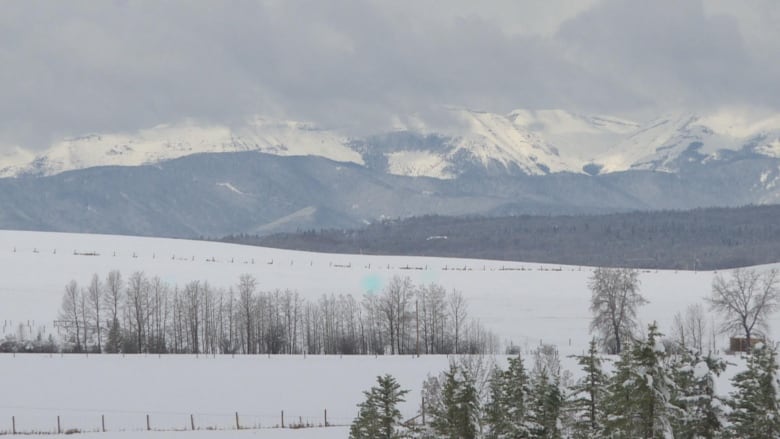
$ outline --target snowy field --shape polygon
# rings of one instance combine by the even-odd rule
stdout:
[[[11,416],[15,416],[17,430],[55,431],[59,415],[62,429],[99,430],[104,415],[107,430],[146,430],[146,414],[152,429],[191,429],[193,420],[196,428],[236,429],[236,412],[242,428],[264,428],[281,426],[283,409],[286,426],[301,424],[315,426],[325,425],[325,409],[330,425],[348,425],[356,414],[356,405],[365,390],[374,384],[377,375],[390,373],[414,393],[401,408],[406,419],[415,416],[419,405],[419,389],[428,371],[438,372],[447,368],[448,360],[445,356],[401,357],[275,356],[161,356],[82,355],[4,354],[0,356],[0,370],[5,378],[0,403],[0,430],[11,430]]]
[[[261,290],[292,289],[309,299],[330,293],[360,295],[380,291],[394,275],[408,276],[417,284],[436,282],[449,289],[459,289],[468,300],[468,312],[505,341],[511,340],[528,351],[542,342],[559,345],[562,355],[584,352],[589,338],[588,325],[590,320],[588,280],[591,268],[461,259],[317,254],[206,242],[114,236],[0,231],[0,335],[15,333],[19,324],[50,330],[59,309],[65,284],[72,279],[84,285],[94,272],[103,277],[109,270],[119,269],[125,277],[138,269],[178,286],[193,280],[207,281],[215,287],[235,286],[241,273],[253,274]],[[9,355],[0,355],[0,431],[11,430],[11,416],[15,416],[18,430],[56,431],[56,416],[61,416],[62,429],[98,430],[104,414],[108,430],[145,430],[147,413],[153,428],[189,429],[192,414],[197,428],[215,427],[234,428],[236,411],[242,426],[272,427],[281,423],[281,410],[285,410],[286,424],[301,422],[313,425],[322,425],[326,408],[329,423],[348,424],[356,413],[355,405],[378,374],[391,373],[412,392],[402,409],[405,416],[413,416],[419,403],[419,389],[426,374],[440,372],[447,367],[447,357],[348,357],[252,356],[221,357],[167,356],[109,356]],[[641,293],[651,302],[638,311],[644,325],[655,319],[663,332],[668,332],[673,315],[709,295],[714,272],[651,271],[640,273]],[[309,430],[252,430],[209,436],[208,432],[183,433],[141,433],[141,437],[211,437],[324,438],[348,436],[344,428]],[[769,321],[776,339],[780,323],[777,314]],[[136,437],[130,432],[105,434],[99,437]],[[574,369],[572,358],[564,360],[565,368]],[[721,337],[717,345],[726,346],[726,337]]]

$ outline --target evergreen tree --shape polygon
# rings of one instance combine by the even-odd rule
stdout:
[[[486,414],[485,419],[488,429],[486,437],[490,439],[517,438],[530,437],[530,431],[528,424],[528,412],[527,407],[531,393],[530,380],[523,364],[522,358],[518,356],[510,359],[506,372],[496,368],[490,382],[490,396],[485,410]]]
[[[506,407],[507,398],[506,393],[505,372],[497,366],[493,369],[489,382],[489,396],[485,406],[484,423],[487,429],[485,436],[486,439],[500,439],[506,436],[509,429],[508,415]]]
[[[559,424],[563,402],[563,396],[557,378],[551,377],[547,370],[544,369],[535,374],[530,396],[531,410],[529,410],[528,423],[528,428],[530,431],[530,438],[547,439],[559,439],[561,435]]]
[[[632,422],[632,415],[635,409],[628,406],[633,402],[633,391],[636,386],[635,378],[632,373],[632,365],[631,350],[626,349],[621,352],[620,358],[615,364],[615,372],[609,380],[606,391],[607,397],[604,402],[604,436],[616,439],[631,438],[633,433]]]
[[[630,349],[625,349],[616,365],[616,372],[608,386],[609,396],[606,406],[605,437],[624,438],[665,439],[673,436],[672,423],[673,417],[679,415],[680,409],[673,405],[671,400],[675,385],[668,368],[664,363],[666,356],[664,347],[660,342],[660,335],[654,322],[649,328],[647,340],[634,342]]]
[[[401,419],[401,414],[397,407],[399,403],[404,401],[404,396],[409,390],[401,390],[400,386],[390,374],[383,376],[377,376],[378,385],[363,393],[367,398],[358,405],[359,411],[357,418],[353,422],[350,429],[350,439],[391,439],[400,437],[397,431],[397,427]]]
[[[366,400],[362,402],[358,405],[359,411],[357,418],[353,422],[350,427],[349,439],[368,439],[376,437],[380,437],[379,406],[374,396],[373,387],[371,392],[363,392],[366,396]]]
[[[595,439],[601,437],[604,419],[604,403],[608,378],[602,370],[601,359],[598,355],[598,347],[595,339],[590,342],[588,354],[577,357],[578,363],[586,374],[578,383],[571,387],[569,396],[568,407],[573,415],[572,432],[574,439]]]
[[[775,438],[780,437],[780,408],[778,400],[778,365],[776,359],[777,354],[774,348],[759,344],[753,348],[752,353],[748,358],[746,370],[737,374],[732,380],[734,389],[729,404],[732,410],[727,417],[731,424],[728,430],[728,437],[739,438]]]
[[[717,437],[722,428],[724,415],[720,399],[715,393],[715,377],[724,371],[726,366],[725,362],[712,356],[702,357],[697,353],[686,352],[679,357],[674,368],[674,375],[677,391],[674,397],[674,402],[681,410],[681,416],[675,418],[673,425],[676,438],[685,439],[711,439]]]
[[[436,433],[450,439],[474,439],[478,437],[479,427],[479,397],[473,379],[458,366],[451,364],[449,371],[445,372],[441,392],[441,404],[435,408],[431,414],[433,419],[431,425]]]

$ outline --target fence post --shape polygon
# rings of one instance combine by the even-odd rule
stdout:
[[[16,427],[15,420],[15,416],[12,416],[12,432],[15,436],[16,432]]]
[[[58,414],[57,419],[57,433],[60,434],[61,434],[61,428],[60,417]]]
[[[194,420],[194,416],[192,413],[191,416],[191,428],[194,432],[195,428]]]
[[[239,421],[239,416],[238,412],[235,412],[236,429],[239,430],[241,429]]]
[[[150,418],[148,414],[146,416],[146,421],[147,431],[150,431]]]
[[[327,413],[327,409],[324,409],[324,426],[327,427],[328,425]]]
[[[284,428],[284,412],[282,409],[281,414],[281,428]]]
[[[106,431],[105,426],[105,415],[101,415],[101,420],[102,432],[104,432]]]

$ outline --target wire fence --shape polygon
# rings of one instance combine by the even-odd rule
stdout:
[[[319,428],[350,426],[355,416],[342,413],[334,415],[324,409],[319,413],[308,413],[280,410],[275,413],[266,412],[254,413],[198,413],[158,411],[104,410],[72,408],[66,409],[54,408],[0,407],[4,412],[19,413],[13,415],[5,422],[0,422],[0,435],[55,434],[66,434],[96,432],[140,431],[237,430]]]

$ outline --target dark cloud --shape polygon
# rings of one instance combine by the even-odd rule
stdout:
[[[43,148],[53,139],[90,132],[133,130],[187,118],[232,125],[252,114],[307,120],[357,133],[389,128],[396,119],[412,114],[446,125],[439,111],[443,104],[503,112],[516,108],[559,108],[616,113],[675,105],[709,106],[739,101],[767,105],[778,101],[776,88],[765,90],[778,66],[777,57],[758,58],[755,50],[742,38],[738,21],[726,15],[711,15],[695,0],[642,2],[607,0],[593,6],[578,0],[552,0],[529,5],[514,1],[497,0],[480,9],[471,1],[444,2],[336,0],[330,2],[290,0],[204,2],[180,1],[137,1],[5,2],[0,24],[0,144]]]

